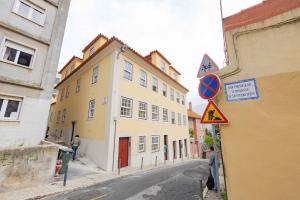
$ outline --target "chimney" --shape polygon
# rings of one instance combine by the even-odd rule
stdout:
[[[192,111],[192,102],[189,102],[189,110]]]

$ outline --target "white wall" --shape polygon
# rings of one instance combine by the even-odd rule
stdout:
[[[50,100],[41,99],[26,97],[23,100],[18,121],[9,121],[11,122],[0,121],[0,148],[6,147],[21,146],[26,146],[35,145],[39,143],[44,137],[46,130],[46,126],[48,118],[48,113],[50,104]]]

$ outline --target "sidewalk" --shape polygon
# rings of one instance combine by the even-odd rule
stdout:
[[[222,164],[221,165],[219,169],[219,174],[220,188],[221,194],[224,190],[225,192],[224,176]],[[204,200],[218,200],[217,197],[217,193],[215,191],[211,190],[207,190],[207,192],[208,193],[204,194]]]
[[[58,178],[59,180],[53,183],[49,184],[45,184],[33,187],[23,189],[15,191],[11,191],[4,193],[0,193],[0,199],[11,200],[28,200],[39,199],[50,195],[73,191],[77,189],[86,187],[109,180],[119,178],[133,174],[139,172],[143,172],[160,168],[164,168],[171,167],[175,165],[179,165],[187,162],[191,162],[194,160],[179,160],[174,163],[170,162],[159,164],[156,166],[153,165],[149,166],[145,166],[143,169],[130,167],[126,168],[122,168],[119,176],[117,172],[108,172],[100,170],[93,170],[87,167],[84,170],[84,167],[80,165],[77,161],[73,164],[70,160],[70,171],[71,169],[70,175],[68,178],[67,183],[65,187],[63,185],[62,176]],[[77,173],[73,170],[79,170],[80,174]]]

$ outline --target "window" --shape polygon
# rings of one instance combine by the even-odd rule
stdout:
[[[163,96],[167,97],[167,86],[164,82],[163,85]]]
[[[92,47],[91,47],[89,51],[89,55],[92,55],[93,54],[95,50],[94,46]]]
[[[177,81],[178,80],[178,76],[174,71],[173,76],[173,78]]]
[[[139,119],[147,119],[147,103],[143,102],[139,102]]]
[[[92,77],[92,84],[93,84],[97,83],[98,77],[99,66],[97,66],[93,68]]]
[[[60,120],[61,111],[58,111],[56,123],[58,124]]]
[[[166,70],[165,63],[162,61],[161,60],[160,69],[165,72],[166,72]]]
[[[21,44],[16,43],[12,41],[5,39],[4,46],[1,56],[1,59],[4,61],[18,65],[23,67],[30,68],[32,67],[33,59],[35,53],[35,49],[25,46]]]
[[[181,97],[182,105],[185,105],[185,96],[183,94]]]
[[[176,95],[176,99],[177,103],[180,103],[180,95],[177,91]]]
[[[0,119],[9,120],[18,120],[21,106],[22,98],[8,97],[0,96]]]
[[[121,97],[121,107],[120,116],[123,117],[132,117],[132,99],[127,98],[123,97]]]
[[[69,72],[69,67],[66,71],[66,75],[64,76],[68,76]]]
[[[171,115],[171,123],[173,124],[177,123],[175,121],[175,112],[172,112]]]
[[[66,114],[67,110],[65,109],[64,108],[62,115],[61,123],[62,122],[63,123],[64,122],[66,118]]]
[[[174,100],[174,89],[171,88],[170,91],[170,98],[173,102]]]
[[[163,120],[164,122],[168,122],[168,109],[164,108],[163,109]]]
[[[147,137],[143,136],[139,136],[139,139],[138,152],[144,152],[145,150],[145,138]]]
[[[158,92],[158,82],[157,78],[153,77],[152,80],[152,90],[156,92]]]
[[[181,125],[181,115],[182,114],[178,113],[178,125]]]
[[[69,96],[69,86],[67,86],[66,91],[66,98],[70,97]]]
[[[43,25],[45,20],[45,10],[27,1],[23,0],[16,0],[15,3],[13,10],[13,12],[34,22],[38,24]]]
[[[95,99],[91,99],[89,102],[88,115],[88,117],[89,119],[94,118],[95,106]]]
[[[153,152],[159,151],[159,144],[160,146],[159,142],[160,144],[159,136],[152,136],[152,152]]]
[[[186,126],[187,125],[186,120],[186,115],[183,115],[183,125]]]
[[[124,73],[123,76],[125,79],[132,80],[132,71],[133,65],[127,61],[125,61],[124,69]]]
[[[60,101],[62,101],[64,97],[64,87],[61,91]]]
[[[76,93],[79,93],[80,91],[80,80],[79,78],[76,82]]]
[[[154,105],[152,105],[152,120],[154,121],[158,121],[159,119],[159,107]]]
[[[147,73],[145,71],[141,70],[140,71],[140,85],[146,87],[147,87]]]

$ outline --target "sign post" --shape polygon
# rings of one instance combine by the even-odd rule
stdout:
[[[216,155],[214,155],[215,157],[214,167],[216,170],[214,174],[215,176],[215,183],[217,190],[217,199],[221,199],[220,191],[220,187],[218,165],[218,150],[216,133],[216,129],[215,124],[226,124],[229,122],[225,116],[220,110],[217,106],[212,99],[219,93],[220,89],[221,82],[218,76],[211,73],[220,69],[218,67],[209,56],[205,54],[199,69],[197,77],[200,78],[200,83],[198,89],[199,94],[201,98],[208,100],[209,102],[203,114],[201,119],[201,123],[206,124],[212,124],[213,130],[212,134],[213,140],[213,144]]]

